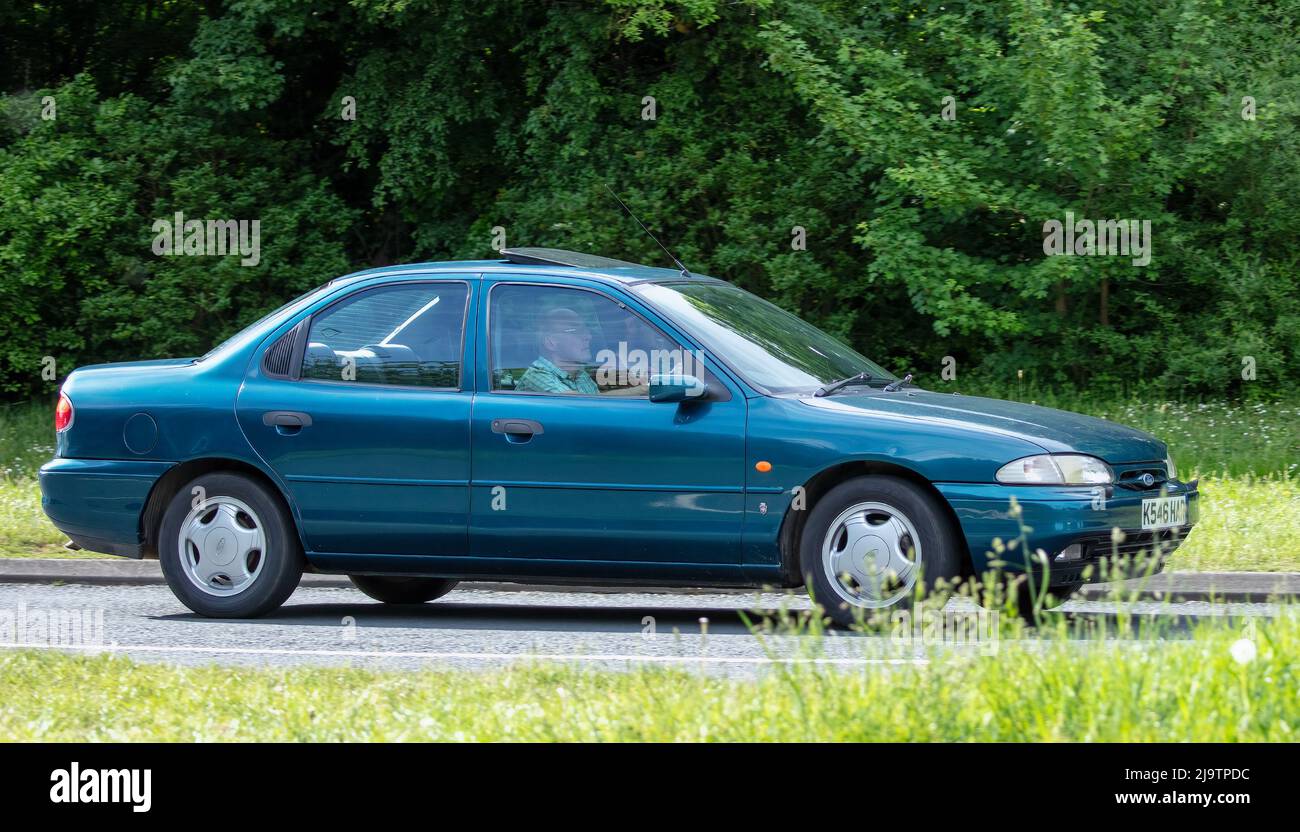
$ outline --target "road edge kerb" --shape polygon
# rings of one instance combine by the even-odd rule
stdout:
[[[1300,597],[1300,572],[1167,572],[1142,580],[1126,582],[1123,591],[1138,600],[1257,602]],[[157,560],[135,560],[32,558],[0,558],[0,583],[131,585],[165,584]],[[709,594],[750,594],[755,590],[745,589],[638,586],[598,586],[480,582],[463,582],[461,588],[499,591],[627,593],[686,595]],[[344,575],[308,574],[303,575],[302,587],[350,587],[351,583]],[[1095,584],[1084,587],[1078,597],[1085,601],[1112,598],[1113,585]]]

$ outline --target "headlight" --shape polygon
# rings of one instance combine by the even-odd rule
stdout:
[[[1077,454],[1031,456],[1016,460],[1005,465],[997,472],[996,478],[998,482],[1005,484],[1038,485],[1086,485],[1109,484],[1113,481],[1110,470],[1103,461],[1095,457]]]
[[[1165,462],[1168,481],[1177,481],[1177,471],[1175,463],[1171,453],[1167,455]]]

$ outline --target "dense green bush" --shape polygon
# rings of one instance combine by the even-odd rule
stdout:
[[[556,245],[656,263],[664,258],[605,193],[610,183],[693,270],[730,279],[803,315],[895,369],[939,388],[945,355],[955,359],[959,380],[1026,380],[1042,387],[1159,388],[1164,394],[1273,396],[1300,380],[1300,140],[1300,59],[1297,2],[1024,1],[847,3],[828,0],[611,0],[547,5],[515,0],[358,0],[328,8],[287,0],[152,3],[115,0],[89,12],[79,4],[12,8],[0,20],[0,338],[0,392],[14,398],[54,389],[40,374],[44,356],[58,358],[58,376],[88,361],[194,354],[294,294],[353,268],[420,259],[491,256],[494,227],[504,227],[507,244]],[[152,223],[179,211],[191,217],[261,220],[261,263],[249,268],[230,258],[154,256]],[[1044,222],[1076,218],[1151,221],[1151,262],[1135,267],[1131,257],[1045,257]],[[792,248],[794,227],[806,229],[806,251]],[[54,98],[57,118],[42,120],[43,97]],[[1243,380],[1243,360],[1252,360],[1258,379]]]

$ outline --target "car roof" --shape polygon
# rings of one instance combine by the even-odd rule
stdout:
[[[655,267],[559,249],[531,248],[502,249],[502,259],[429,262],[395,265],[364,270],[330,281],[330,285],[339,285],[382,276],[396,281],[417,273],[443,272],[460,273],[467,272],[505,274],[513,279],[542,281],[559,276],[581,277],[626,285],[649,282],[695,280],[722,283],[719,279],[693,273],[685,275],[679,270]]]

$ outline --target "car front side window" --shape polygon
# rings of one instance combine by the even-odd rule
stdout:
[[[323,310],[313,318],[303,354],[302,379],[454,389],[460,388],[461,363],[468,285],[462,281],[411,283],[377,287],[357,293]]]
[[[673,341],[617,301],[597,292],[581,289],[540,285],[505,284],[495,287],[491,296],[490,321],[493,391],[612,397],[647,398],[649,376],[653,373],[679,372],[690,359]]]

